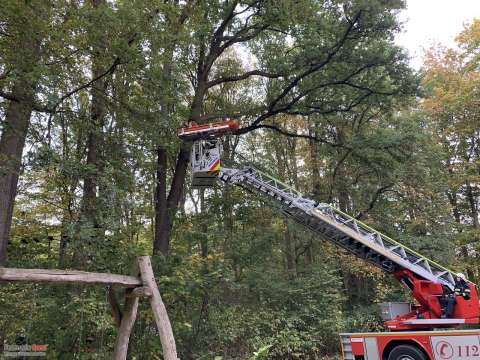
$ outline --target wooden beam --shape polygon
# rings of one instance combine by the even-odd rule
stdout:
[[[137,297],[144,298],[142,297],[148,298],[152,296],[152,291],[149,287],[143,286],[135,288],[130,292],[126,294],[126,297]]]
[[[113,360],[125,360],[127,357],[130,336],[134,325],[137,314],[139,299],[139,297],[131,296],[127,296],[132,290],[127,288],[125,296],[125,305],[121,322],[116,340],[113,356]]]
[[[138,277],[105,273],[97,273],[69,270],[39,269],[30,269],[4,268],[0,267],[0,281],[9,281],[41,282],[64,283],[102,284],[110,284],[115,286],[131,288],[142,286],[142,281]]]
[[[138,258],[138,264],[144,286],[149,287],[152,293],[150,300],[152,309],[159,333],[163,351],[163,356],[164,360],[178,360],[175,341],[169,318],[165,306],[163,302],[155,280],[149,256],[143,256]]]

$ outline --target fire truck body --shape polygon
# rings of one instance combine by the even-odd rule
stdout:
[[[344,360],[480,360],[480,330],[450,330],[448,331],[423,331],[395,332],[361,333],[350,333],[340,334],[342,354]]]

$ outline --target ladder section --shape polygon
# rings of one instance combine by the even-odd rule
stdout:
[[[340,334],[341,348],[343,356],[343,360],[355,360],[355,358],[352,351],[352,347],[351,343],[350,336],[345,334]]]
[[[305,197],[298,191],[271,176],[252,167],[248,166],[242,169],[228,168],[221,168],[219,175],[220,179],[224,182],[237,185],[254,192],[271,201],[280,207],[281,212],[312,231],[323,239],[332,242],[389,273],[407,269],[426,280],[442,284],[453,290],[455,285],[454,273],[449,270],[370,227],[347,214],[342,212],[327,204],[319,203]]]

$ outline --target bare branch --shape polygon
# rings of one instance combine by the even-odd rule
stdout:
[[[376,203],[379,199],[382,194],[390,190],[394,185],[395,184],[391,183],[377,189],[374,194],[367,208],[366,208],[358,213],[355,217],[358,221],[359,220],[363,219],[368,212],[372,210]]]
[[[341,107],[333,108],[325,110],[318,106],[310,105],[307,107],[311,110],[301,111],[302,110],[294,111],[285,111],[284,114],[295,115],[299,115],[306,116],[314,114],[322,115],[326,115],[336,113],[343,113],[351,111],[363,102],[363,100],[370,96],[374,92],[366,92],[353,101],[346,107]]]
[[[63,95],[54,105],[51,109],[50,111],[55,111],[58,106],[66,99],[78,92],[91,86],[96,82],[106,76],[113,73],[117,67],[120,63],[120,59],[121,58],[117,57],[110,67],[105,71],[86,83],[84,84],[79,86]]]
[[[269,78],[278,78],[283,76],[282,74],[272,73],[260,70],[252,70],[240,75],[231,76],[227,77],[221,77],[207,82],[207,88],[209,88],[218,85],[222,83],[240,81],[248,78],[254,76],[259,76]]]
[[[337,85],[344,85],[350,79],[372,65],[368,64],[360,68],[342,80],[325,83],[309,89],[295,96],[291,101],[280,108],[275,108],[277,104],[289,94],[291,90],[297,86],[300,82],[303,79],[309,75],[319,70],[330,62],[331,60],[343,45],[352,29],[355,24],[351,22],[349,26],[342,37],[332,49],[324,60],[305,71],[301,74],[295,77],[279,96],[273,100],[268,108],[267,112],[259,116],[250,126],[240,129],[238,133],[242,134],[256,129],[258,124],[267,119],[277,114],[287,111],[301,99],[312,92],[328,86]],[[361,11],[355,16],[355,23],[360,18]]]
[[[350,22],[348,26],[340,40],[334,45],[328,53],[325,59],[319,63],[312,66],[307,70],[295,77],[279,96],[270,104],[269,111],[274,110],[275,106],[290,93],[290,91],[298,85],[302,79],[319,70],[328,64],[338,52],[342,47],[346,41],[355,24],[359,19],[361,15],[361,11],[359,11],[355,17],[353,22]]]
[[[220,49],[220,54],[226,49],[236,43],[245,42],[253,39],[259,35],[260,33],[269,28],[269,24],[265,24],[261,26],[253,25],[243,29],[239,31],[234,35],[230,37],[228,41],[223,44]]]
[[[212,41],[210,45],[210,49],[211,49],[215,46],[215,42],[221,41],[220,40],[226,28],[233,19],[233,18],[239,14],[235,12],[235,9],[239,2],[240,1],[236,0],[234,1],[233,1],[225,17],[222,22],[214,33],[212,39]]]
[[[278,114],[283,113],[294,115],[310,115],[315,113],[324,115],[336,112],[348,112],[363,102],[362,101],[373,94],[388,95],[393,95],[394,92],[390,93],[378,91],[359,85],[354,84],[349,81],[357,75],[367,69],[377,65],[378,64],[367,64],[362,66],[341,80],[335,80],[320,84],[297,94],[293,99],[281,107],[273,108],[270,105],[266,112],[258,117],[250,126],[240,129],[239,133],[242,134],[257,128],[258,124],[271,117]],[[340,108],[324,110],[322,111],[320,107],[315,107],[313,104],[308,106],[310,110],[303,110],[290,111],[294,105],[295,105],[303,98],[314,91],[330,86],[342,86],[342,85],[356,88],[365,92],[345,108]]]
[[[249,41],[257,36],[269,26],[267,25],[260,26],[256,25],[248,26],[250,18],[257,14],[257,13],[250,14],[245,21],[243,28],[238,31],[233,35],[229,36],[224,36],[224,33],[227,27],[237,15],[241,14],[248,9],[254,6],[256,3],[251,4],[248,8],[236,13],[235,9],[239,2],[240,1],[234,1],[231,6],[225,18],[215,31],[212,37],[204,65],[202,66],[201,73],[205,75],[208,74],[216,59],[229,47],[236,43]]]
[[[261,124],[257,125],[249,131],[262,128],[272,130],[281,134],[288,137],[297,138],[302,138],[312,140],[321,143],[326,144],[333,147],[346,147],[345,144],[338,143],[334,143],[322,138],[316,136],[304,134],[293,133],[286,130],[273,125],[267,124]]]

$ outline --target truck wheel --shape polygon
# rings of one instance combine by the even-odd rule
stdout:
[[[388,360],[427,360],[427,359],[422,351],[416,347],[409,345],[399,345],[394,348],[390,353],[388,357]]]

